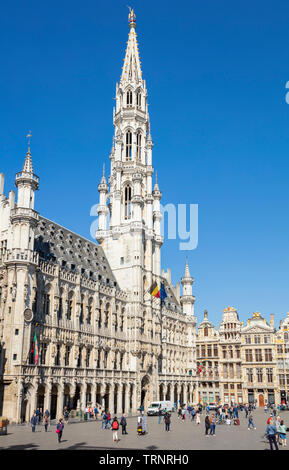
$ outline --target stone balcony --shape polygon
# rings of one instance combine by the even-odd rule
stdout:
[[[17,219],[34,219],[37,223],[39,219],[39,213],[34,210],[30,208],[17,207],[13,209],[12,209],[10,213],[11,221],[13,222]]]
[[[22,250],[18,248],[14,248],[16,249],[7,250],[4,260],[4,262],[8,264],[11,263],[21,264],[32,263],[30,264],[38,265],[39,261],[39,257],[38,253],[28,249]]]

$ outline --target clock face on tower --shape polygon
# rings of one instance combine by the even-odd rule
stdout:
[[[30,323],[32,321],[33,317],[33,313],[31,309],[27,308],[24,311],[24,318],[27,323]]]

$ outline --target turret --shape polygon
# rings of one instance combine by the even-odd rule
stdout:
[[[191,277],[188,264],[188,260],[186,260],[185,272],[183,277],[181,280],[182,285],[183,289],[183,294],[181,297],[181,305],[182,303],[184,313],[188,314],[189,315],[194,315],[194,306],[195,298],[192,294],[192,286],[194,281],[193,277]]]
[[[108,187],[105,176],[105,167],[103,167],[103,175],[101,179],[100,183],[98,186],[98,190],[100,195],[99,198],[99,205],[97,209],[98,214],[99,218],[99,225],[98,230],[102,231],[106,230],[106,218],[109,210],[106,204],[106,196],[108,192]]]

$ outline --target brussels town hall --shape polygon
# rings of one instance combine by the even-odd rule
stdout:
[[[15,177],[17,195],[11,190],[7,198],[4,193],[4,174],[0,175],[0,414],[17,423],[29,421],[35,408],[49,409],[52,419],[61,417],[64,406],[75,410],[98,404],[114,413],[136,413],[140,406],[146,407],[151,400],[165,399],[180,403],[197,402],[196,377],[196,321],[192,291],[193,279],[186,264],[181,293],[179,284],[172,286],[169,271],[161,271],[161,248],[162,244],[160,200],[162,195],[157,183],[153,187],[152,142],[149,120],[146,83],[143,79],[138,49],[135,16],[132,10],[129,16],[129,35],[121,78],[116,88],[116,107],[113,113],[114,137],[110,157],[111,167],[108,182],[103,174],[98,188],[99,194],[97,244],[76,234],[43,216],[34,209],[40,178],[34,173],[30,145],[22,169]],[[149,290],[153,284],[163,285],[167,296],[164,301],[151,296]]]

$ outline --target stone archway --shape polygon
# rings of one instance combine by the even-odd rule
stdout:
[[[40,411],[41,408],[43,413],[44,412],[44,408],[45,392],[45,386],[44,384],[40,384],[38,387],[37,394],[37,407]]]
[[[143,406],[145,410],[147,409],[150,403],[148,403],[152,400],[151,395],[151,386],[150,379],[148,375],[145,375],[142,380],[141,383],[141,396],[140,398],[141,406]]]
[[[28,384],[29,385],[24,385],[23,390],[23,394],[21,406],[20,419],[22,423],[25,422],[30,422],[31,417],[34,410],[32,410],[31,401],[31,392],[32,386]]]
[[[57,385],[54,384],[52,387],[51,394],[51,402],[50,413],[51,419],[55,419],[56,418],[57,410],[58,389]]]
[[[63,401],[64,407],[68,407],[66,408],[70,409],[71,405],[70,388],[70,386],[69,384],[65,384],[64,389],[64,394]]]
[[[259,407],[264,407],[264,396],[263,394],[259,394]]]
[[[165,400],[164,393],[164,388],[163,384],[160,384],[159,389],[159,400],[161,401]]]

